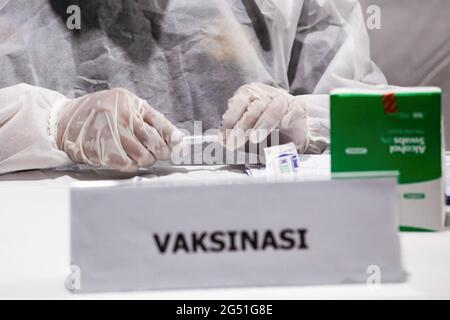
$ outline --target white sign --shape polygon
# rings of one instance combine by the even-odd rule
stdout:
[[[77,292],[241,286],[336,284],[344,283],[395,282],[403,280],[397,225],[397,211],[396,183],[394,179],[351,180],[267,183],[248,178],[232,184],[208,183],[176,186],[153,184],[127,186],[72,189],[71,198],[72,265],[76,266],[78,286],[69,288]],[[368,279],[374,276],[373,266],[377,267],[376,280]]]

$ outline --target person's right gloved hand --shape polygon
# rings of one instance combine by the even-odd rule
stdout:
[[[57,130],[57,147],[66,153],[73,161],[99,167],[104,167],[126,171],[135,171],[139,167],[154,165],[156,160],[165,160],[169,159],[172,148],[182,140],[183,134],[160,113],[134,94],[124,89],[111,89],[90,94],[71,101],[65,105],[58,115]]]
[[[261,142],[268,137],[273,130],[278,129],[280,134],[279,143],[282,144],[291,142],[295,144],[299,153],[303,153],[308,149],[310,138],[310,130],[308,122],[308,115],[306,103],[301,96],[292,96],[287,91],[260,83],[250,83],[240,87],[229,101],[227,110],[223,116],[222,129],[222,135],[227,149],[232,150],[238,149],[244,145],[249,141],[256,144]]]

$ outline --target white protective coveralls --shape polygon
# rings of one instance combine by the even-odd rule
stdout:
[[[74,99],[102,90],[121,87],[131,91],[162,114],[177,127],[192,130],[192,120],[201,120],[205,129],[218,128],[228,107],[228,101],[241,86],[255,82],[286,90],[292,95],[301,96],[307,114],[304,131],[309,142],[299,151],[317,153],[325,150],[329,142],[329,128],[328,95],[331,89],[342,87],[368,87],[386,83],[383,74],[371,60],[369,42],[362,10],[357,0],[214,0],[124,1],[14,0],[0,0],[0,174],[21,170],[57,167],[71,164],[74,158],[56,147],[58,113]],[[77,4],[81,8],[82,20],[81,30],[69,30],[66,25],[66,8],[71,4]]]

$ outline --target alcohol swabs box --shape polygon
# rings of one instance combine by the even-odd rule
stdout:
[[[400,225],[403,230],[442,230],[444,226],[445,210],[444,201],[443,149],[441,103],[441,90],[437,88],[391,88],[383,90],[339,89],[332,91],[330,104],[331,112],[331,168],[333,176],[366,176],[367,172],[383,174],[387,172],[398,171],[398,193],[400,205]]]

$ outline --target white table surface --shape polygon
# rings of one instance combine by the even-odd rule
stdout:
[[[280,287],[184,290],[78,295],[71,294],[64,288],[64,281],[69,272],[69,183],[79,179],[64,175],[56,177],[47,173],[37,171],[0,177],[0,192],[0,298],[65,299],[254,299],[385,299],[409,298],[413,299],[450,298],[450,229],[441,233],[400,233],[404,266],[409,280],[400,284],[383,284],[379,286],[354,285],[303,287]],[[241,175],[238,171],[231,172],[217,168],[205,168],[205,170],[197,169],[192,174],[185,174],[183,170],[171,175],[163,175],[165,179],[190,179],[207,178],[214,169],[215,174],[229,177]]]

